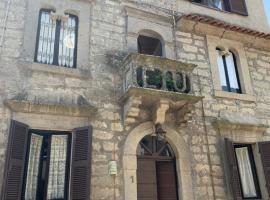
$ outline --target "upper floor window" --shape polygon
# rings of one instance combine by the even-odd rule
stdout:
[[[226,10],[225,3],[224,5],[224,0],[194,0],[194,2],[203,4],[208,6],[214,8],[222,10]]]
[[[78,19],[76,15],[67,14],[63,16],[59,16],[55,14],[52,10],[47,10],[41,9],[39,17],[39,21],[37,35],[36,48],[35,57],[35,61],[40,63],[56,65],[67,67],[74,68],[76,67],[77,45],[78,23]]]
[[[140,35],[138,38],[138,52],[142,54],[152,55],[157,56],[162,56],[163,52],[162,51],[162,44],[160,40],[156,38]]]
[[[222,10],[239,14],[244,15],[248,15],[245,0],[190,0],[193,2],[202,4],[209,7],[217,9]]]
[[[233,92],[237,93],[241,93],[241,90],[239,78],[237,67],[236,57],[235,56],[232,52],[228,51],[222,51],[222,50],[218,48],[216,49],[217,55],[217,59],[219,71],[220,79],[220,81],[222,88],[223,91]]]

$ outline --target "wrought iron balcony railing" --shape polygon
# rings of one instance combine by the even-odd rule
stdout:
[[[130,88],[149,88],[157,90],[168,91],[176,93],[189,94],[193,94],[192,83],[192,79],[193,77],[192,72],[197,65],[185,63],[178,61],[169,59],[162,57],[132,53],[125,59],[125,60],[122,66],[124,74],[123,75],[124,80],[123,83],[123,89],[125,94]]]

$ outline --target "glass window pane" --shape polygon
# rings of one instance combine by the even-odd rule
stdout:
[[[225,69],[223,59],[221,53],[221,51],[220,50],[216,50],[217,55],[217,59],[219,71],[221,85],[222,87],[226,87],[227,89],[227,85],[226,78]]]
[[[47,199],[60,199],[64,198],[65,194],[65,184],[66,168],[67,148],[68,139],[68,135],[52,135],[51,141],[50,156],[49,176],[48,183],[47,195]]]
[[[66,21],[62,20],[61,23],[60,35],[59,46],[59,54],[58,61],[59,65],[69,67],[74,67],[75,63],[75,59],[74,58],[75,54],[76,40],[76,34],[77,22],[76,17],[70,15]]]
[[[211,7],[216,8],[222,10],[224,9],[224,5],[223,0],[208,0],[208,5]]]
[[[241,148],[236,148],[235,150],[238,164],[240,176],[241,183],[242,187],[243,195],[245,198],[257,197],[257,194],[254,179],[252,171],[248,149],[248,147],[243,147]]]
[[[37,54],[36,58],[38,62],[44,63],[47,64],[51,64],[53,63],[54,49],[55,38],[56,22],[55,20],[52,20],[51,13],[48,11],[41,11],[39,24],[40,24],[38,42]]]
[[[226,56],[226,61],[228,73],[230,85],[231,89],[238,90],[239,90],[239,86],[237,78],[236,70],[236,66],[234,60],[233,55],[230,51],[229,55]]]
[[[26,186],[25,193],[25,200],[35,200],[36,198],[38,181],[38,177],[40,162],[40,157],[43,139],[43,136],[38,135],[34,134],[31,134],[30,148],[29,152],[29,156],[27,172]]]

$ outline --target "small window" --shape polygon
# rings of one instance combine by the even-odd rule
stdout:
[[[40,12],[37,36],[35,59],[36,62],[47,64],[56,65],[72,68],[76,67],[77,44],[78,24],[78,17],[70,14],[67,14],[61,17],[54,15],[53,11],[49,10],[41,10]]]
[[[162,44],[160,40],[156,38],[140,35],[138,38],[138,51],[140,54],[144,54],[158,56],[162,56]]]
[[[239,14],[247,16],[248,14],[245,0],[191,0],[192,2],[201,4],[206,6],[212,8],[220,10],[222,10]]]
[[[214,8],[222,10],[227,10],[227,8],[225,6],[224,0],[194,0],[194,2],[203,4],[212,8]]]
[[[238,145],[234,145],[236,157],[239,173],[241,185],[243,199],[257,199],[261,198],[261,196],[258,179],[256,171],[256,168],[253,155],[252,146],[247,144],[241,145],[243,144],[236,144]]]
[[[220,49],[218,48],[216,49],[218,66],[219,69],[220,81],[222,88],[223,91],[225,91],[237,93],[241,93],[241,90],[239,77],[237,68],[237,64],[235,55],[231,52],[223,51]]]
[[[28,149],[27,162],[25,169],[25,179],[23,199],[27,200],[44,199],[53,199],[62,200],[67,199],[68,183],[69,166],[70,144],[70,134],[61,132],[54,133],[50,133],[42,131],[30,131],[30,139]]]

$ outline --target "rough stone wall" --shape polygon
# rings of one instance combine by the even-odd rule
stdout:
[[[226,185],[229,180],[224,170],[224,150],[220,144],[223,137],[212,124],[213,120],[219,118],[221,112],[235,113],[235,117],[237,117],[236,113],[243,115],[251,115],[258,119],[263,123],[269,125],[269,97],[270,93],[269,88],[270,84],[269,80],[270,56],[269,52],[251,48],[246,48],[246,54],[248,61],[254,93],[257,100],[253,102],[222,98],[215,98],[213,85],[211,79],[211,72],[206,41],[204,37],[189,33],[177,32],[178,59],[189,62],[194,63],[198,65],[194,73],[198,75],[198,79],[194,81],[194,88],[196,93],[205,96],[203,100],[203,105],[205,118],[202,118],[203,115],[201,102],[195,105],[195,111],[193,117],[194,122],[189,125],[192,130],[188,138],[193,158],[192,158],[194,170],[195,191],[197,199],[212,199],[214,194],[215,199],[230,199],[231,195],[229,189]],[[269,129],[261,138],[260,134],[251,136],[257,141],[269,140]],[[252,133],[247,133],[243,130],[239,130],[239,137],[249,137]]]
[[[3,28],[7,28],[5,29],[5,35],[2,46],[0,48],[0,112],[0,178],[2,181],[3,175],[4,163],[7,140],[8,136],[7,132],[9,125],[10,113],[8,109],[3,105],[4,100],[12,97],[16,95],[19,91],[24,79],[22,73],[20,69],[20,55],[21,57],[24,30],[26,1],[22,0],[14,0],[11,5],[9,14],[7,22],[5,27],[4,26],[4,18],[6,10],[8,5],[7,1],[0,1],[0,14],[1,22],[0,31],[1,29],[0,38],[1,38],[3,32]],[[3,185],[1,181],[0,186]]]
[[[34,64],[22,57],[24,36],[24,30],[27,0],[12,0],[11,11],[8,18],[6,31],[0,59],[0,180],[2,180],[9,122],[13,115],[3,104],[4,100],[14,98],[18,99],[44,101],[54,103],[71,103],[78,104],[81,100],[94,105],[99,109],[95,117],[87,119],[77,119],[74,123],[74,118],[70,117],[65,118],[48,116],[38,118],[34,115],[27,115],[29,123],[43,119],[50,125],[50,129],[55,128],[65,130],[66,124],[70,124],[74,127],[88,124],[93,124],[93,154],[91,200],[112,200],[115,195],[117,200],[124,200],[122,157],[125,138],[130,130],[141,122],[136,122],[131,126],[123,127],[121,119],[122,111],[118,101],[121,94],[121,74],[115,66],[114,61],[121,58],[122,54],[126,54],[126,43],[125,38],[126,24],[120,1],[110,0],[97,1],[91,4],[91,10],[89,14],[90,32],[90,41],[89,64],[82,69],[65,69],[55,66],[46,66],[38,64]],[[213,87],[205,37],[189,33],[176,32],[177,59],[199,65],[195,71],[194,88],[196,94],[205,96],[204,100],[193,107],[193,121],[184,126],[175,127],[189,146],[193,172],[193,180],[195,199],[201,200],[222,199],[229,199],[221,154],[223,150],[219,144],[221,137],[211,123],[223,111],[246,113],[253,115],[263,120],[269,125],[270,95],[269,89],[270,83],[270,52],[249,48],[245,48],[257,101],[252,103],[242,101],[217,98],[213,98]],[[114,178],[108,175],[108,162],[111,158],[118,161],[119,174]],[[167,8],[175,7],[175,1],[159,1],[158,5]],[[0,0],[0,12],[1,18],[6,5],[5,1]],[[148,113],[141,111],[142,118],[145,120],[149,119]],[[55,124],[57,120],[64,121],[63,125]],[[140,1],[148,3],[157,3],[154,1]],[[88,5],[89,3],[77,1]]]

